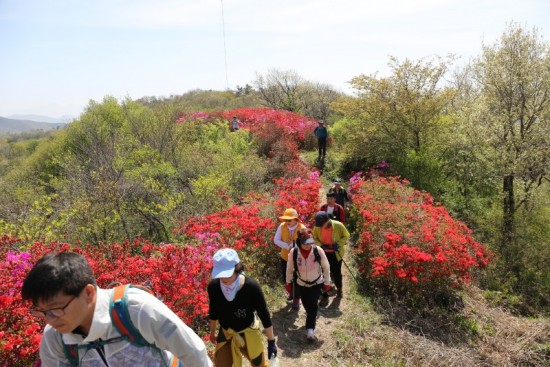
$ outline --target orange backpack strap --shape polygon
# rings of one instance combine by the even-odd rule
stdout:
[[[110,304],[110,314],[112,322],[121,335],[126,336],[129,342],[138,346],[145,346],[151,344],[146,340],[145,340],[139,331],[134,325],[130,317],[128,309],[128,300],[127,293],[129,288],[134,286],[127,284],[129,285],[120,285],[115,287],[113,293]],[[139,287],[140,289],[146,287]]]

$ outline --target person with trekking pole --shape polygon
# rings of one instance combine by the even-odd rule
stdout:
[[[316,340],[314,334],[318,309],[318,301],[323,289],[326,293],[330,288],[330,265],[324,250],[316,245],[312,235],[307,231],[302,231],[299,237],[298,242],[299,246],[292,249],[289,254],[289,260],[287,264],[286,277],[286,287],[290,290],[293,282],[299,290],[302,302],[306,311],[306,337],[309,342]]]
[[[210,341],[216,345],[215,356],[215,367],[242,367],[243,356],[248,359],[253,367],[269,367],[268,359],[273,361],[277,356],[277,350],[271,317],[260,285],[253,279],[243,274],[244,268],[236,251],[229,248],[224,248],[217,251],[213,257],[212,279],[207,288],[209,299],[209,313]],[[267,355],[264,351],[264,339],[259,327],[260,319],[264,328],[264,332],[267,337]],[[219,329],[216,337],[216,327],[219,322]]]
[[[286,280],[286,271],[289,251],[296,246],[296,241],[299,231],[306,229],[305,225],[303,225],[296,210],[292,208],[285,209],[285,213],[277,219],[282,223],[278,227],[273,240],[276,245],[281,248],[280,255],[280,268],[283,285]],[[298,310],[300,305],[300,296],[296,289],[292,287],[292,291],[287,294],[287,300],[293,300],[292,307],[294,310]]]
[[[315,217],[315,226],[313,230],[313,236],[316,245],[320,246],[326,253],[330,266],[331,275],[337,290],[336,298],[343,298],[342,263],[345,252],[346,240],[351,236],[345,225],[338,221],[329,218],[327,213],[323,211],[318,211]],[[325,292],[322,296],[319,304],[323,307],[328,305],[328,293]]]

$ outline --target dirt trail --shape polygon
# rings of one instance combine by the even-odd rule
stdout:
[[[290,302],[279,308],[272,309],[273,323],[277,340],[279,358],[281,367],[326,367],[334,365],[334,360],[331,361],[325,357],[338,349],[332,334],[337,330],[345,328],[344,320],[341,316],[350,310],[352,306],[348,299],[348,292],[350,284],[350,274],[343,264],[343,284],[344,296],[341,300],[331,296],[328,306],[319,308],[315,333],[317,340],[311,343],[306,340],[305,318],[306,314],[302,304],[298,311],[292,310]],[[326,197],[326,188],[320,188],[320,202],[324,202]],[[349,251],[346,251],[346,259],[349,255]]]

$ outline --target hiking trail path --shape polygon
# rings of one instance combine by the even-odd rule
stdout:
[[[292,310],[291,302],[287,302],[281,307],[271,308],[273,322],[277,343],[280,367],[322,367],[335,366],[334,360],[337,356],[339,348],[333,334],[339,330],[344,330],[346,326],[345,320],[342,316],[353,311],[353,306],[348,299],[350,287],[350,275],[348,269],[342,265],[344,298],[330,297],[328,307],[319,307],[315,332],[317,340],[313,342],[307,342],[305,325],[306,313],[302,304],[298,311]],[[319,194],[321,203],[326,199],[326,189],[322,187]],[[345,258],[347,261],[350,252],[348,247]],[[330,354],[332,358],[327,358]]]

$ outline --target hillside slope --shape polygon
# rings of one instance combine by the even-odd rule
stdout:
[[[39,122],[28,120],[9,119],[9,118],[0,117],[0,134],[19,133],[28,131],[39,130],[49,130],[61,128],[65,127],[68,124],[62,123],[53,123]]]

